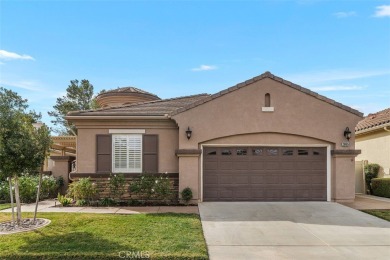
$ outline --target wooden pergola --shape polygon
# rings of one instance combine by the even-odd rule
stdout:
[[[74,156],[76,155],[76,136],[52,136],[51,138],[53,142],[51,146],[50,152],[56,154],[60,154],[61,156],[65,156],[69,155]]]

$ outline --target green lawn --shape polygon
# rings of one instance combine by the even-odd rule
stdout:
[[[390,221],[390,210],[363,210],[363,212],[373,215],[380,218],[384,219],[388,221]]]
[[[50,219],[52,221],[50,225],[34,231],[9,235],[0,235],[0,259],[109,259],[120,259],[120,255],[126,259],[136,259],[135,255],[148,256],[152,259],[208,259],[207,249],[204,240],[199,216],[195,214],[175,214],[171,213],[163,214],[112,215],[107,214],[53,213],[39,213],[38,217]],[[10,213],[0,213],[0,222],[10,219]],[[24,213],[23,217],[31,217],[33,213]]]
[[[0,210],[6,209],[11,207],[10,204],[11,203],[6,203],[4,204],[0,204]]]

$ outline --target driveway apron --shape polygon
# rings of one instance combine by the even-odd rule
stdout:
[[[378,218],[333,202],[204,202],[199,204],[199,208],[203,229],[211,260],[242,259],[359,259],[390,259],[390,222]]]

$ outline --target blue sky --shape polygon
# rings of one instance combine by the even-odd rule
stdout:
[[[0,85],[13,90],[29,100],[30,107],[42,113],[44,122],[50,124],[50,118],[47,114],[55,103],[56,98],[64,94],[71,79],[88,79],[94,86],[96,91],[127,86],[135,86],[165,98],[202,93],[214,93],[268,71],[368,114],[390,107],[390,1],[329,1],[311,0],[283,1],[17,1],[0,0]]]

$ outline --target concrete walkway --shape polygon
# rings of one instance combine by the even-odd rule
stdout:
[[[38,212],[50,212],[73,213],[89,213],[112,214],[131,214],[154,213],[190,213],[199,214],[198,207],[196,206],[161,206],[139,207],[61,207],[57,201],[53,200],[47,200],[39,202]],[[34,212],[35,208],[35,203],[22,205],[22,212]],[[11,212],[11,208],[0,211],[1,212]]]
[[[339,203],[355,209],[361,210],[367,209],[390,209],[390,199],[381,197],[373,196],[369,195],[357,194],[354,201],[353,202]]]
[[[375,217],[337,203],[329,202],[206,202],[199,204],[199,209],[204,233],[211,260],[240,259],[359,259],[389,259],[390,253],[390,222]]]

